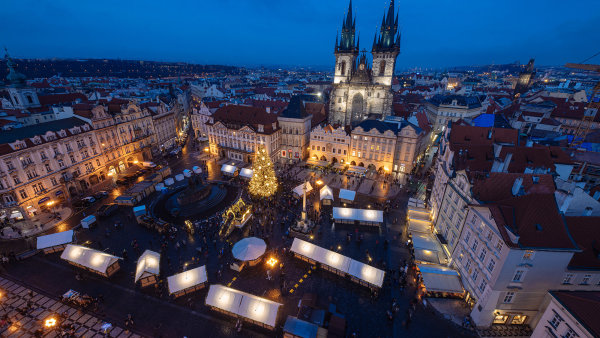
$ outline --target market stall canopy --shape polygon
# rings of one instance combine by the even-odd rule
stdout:
[[[412,235],[413,247],[416,248],[429,250],[434,251],[441,251],[441,247],[438,243],[433,237],[430,233],[413,233]]]
[[[166,179],[165,180],[164,182],[166,186],[169,186],[174,184],[174,179],[170,177]]]
[[[69,231],[60,232],[48,235],[42,236],[37,237],[37,249],[39,250],[69,243],[73,242],[73,238],[74,230],[67,230]]]
[[[414,210],[408,209],[408,215],[409,219],[414,219],[419,220],[428,221],[430,220],[429,215],[429,211],[425,210]]]
[[[408,228],[409,232],[416,232],[427,233],[431,232],[431,223],[432,222],[415,219],[409,219],[408,222]]]
[[[236,166],[231,165],[227,164],[223,164],[221,170],[223,172],[227,174],[232,175],[234,174],[237,168],[236,167]]]
[[[436,292],[463,293],[463,290],[459,275],[455,270],[440,265],[418,264],[416,265],[421,273],[425,287],[427,291]]]
[[[205,302],[209,306],[223,310],[252,320],[275,328],[278,311],[281,304],[237,290],[216,284],[210,285]]]
[[[108,267],[119,259],[119,257],[104,253],[104,252],[78,245],[68,244],[67,246],[61,255],[61,259],[69,261],[104,274],[106,273]]]
[[[240,170],[240,176],[244,177],[245,178],[252,178],[253,174],[253,170],[252,169],[244,168]]]
[[[203,283],[207,282],[206,266],[202,266],[192,269],[188,270],[178,274],[176,274],[167,278],[169,293],[172,294],[195,286]]]
[[[194,173],[198,174],[202,173],[202,169],[200,167],[196,166],[195,165],[192,169]]]
[[[355,198],[356,192],[351,190],[341,189],[340,188],[339,197],[340,199],[348,201],[353,202]]]
[[[332,189],[326,185],[320,189],[320,200],[329,199],[329,200],[333,200],[334,198]]]
[[[313,190],[313,188],[310,183],[311,182],[306,182],[304,183],[303,183],[294,188],[293,191],[297,196],[303,196],[304,192],[304,186],[306,183],[306,193],[308,193]]]
[[[135,278],[135,283],[141,278],[146,276],[149,274],[158,275],[160,270],[160,254],[156,252],[150,250],[146,250],[139,258],[137,264]]]
[[[351,260],[348,272],[348,274],[355,277],[381,288],[383,284],[384,275],[384,271],[363,263],[355,260]]]
[[[145,205],[141,205],[139,206],[133,207],[133,212],[135,217],[145,215],[147,214],[146,207]]]
[[[251,261],[257,259],[265,253],[266,247],[266,243],[262,239],[254,237],[248,237],[250,238],[245,238],[239,241],[233,246],[232,250],[233,256],[237,259],[241,261]]]
[[[177,174],[175,177],[176,181],[183,181],[184,179],[184,175],[182,174]]]
[[[155,190],[159,192],[163,190],[165,187],[164,183],[157,183],[155,186]]]
[[[299,319],[295,317],[288,315],[287,319],[284,325],[283,331],[292,335],[295,337],[310,338],[316,338],[319,330],[319,326]]]
[[[186,177],[191,177],[192,173],[192,171],[188,169],[184,169],[186,170],[183,170],[183,175]]]
[[[419,262],[423,262],[436,264],[440,264],[443,260],[443,258],[439,256],[444,254],[442,252],[418,248],[415,248],[414,251],[415,261]]]
[[[290,251],[338,270],[376,286],[381,287],[383,282],[384,271],[363,263],[357,261],[333,251],[328,250],[298,238],[295,238],[290,249]]]
[[[366,222],[383,223],[383,211],[379,210],[365,209],[359,209],[347,208],[333,207],[333,216],[334,220],[358,221],[362,222]]]

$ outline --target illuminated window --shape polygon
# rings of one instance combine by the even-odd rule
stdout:
[[[526,315],[516,315],[512,317],[511,324],[518,325],[523,325],[527,317]]]
[[[523,260],[533,260],[534,255],[534,251],[530,250],[526,250],[523,256]]]
[[[496,314],[494,318],[493,324],[505,324],[508,319],[508,315],[498,314]]]

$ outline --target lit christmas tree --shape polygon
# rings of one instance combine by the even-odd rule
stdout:
[[[278,184],[273,165],[264,147],[265,146],[259,146],[254,156],[253,169],[253,175],[249,183],[249,191],[253,196],[262,197],[270,197],[277,191]]]

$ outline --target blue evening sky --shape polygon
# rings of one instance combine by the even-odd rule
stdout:
[[[114,58],[238,65],[299,65],[330,66],[334,63],[333,50],[336,31],[340,30],[342,19],[348,5],[348,0],[197,0],[141,1],[119,0],[1,0],[0,5],[0,45],[8,47],[13,56],[27,58]],[[600,32],[600,0],[405,0],[395,3],[400,15],[402,35],[402,50],[396,69],[406,69],[414,67],[431,68],[463,65],[498,64],[519,61],[525,64],[530,57],[536,57],[536,64],[555,65],[580,61],[599,51],[598,40]],[[353,5],[362,46],[370,50],[376,26],[380,21],[389,0],[354,0]]]

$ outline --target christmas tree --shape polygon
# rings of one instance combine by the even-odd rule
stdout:
[[[271,161],[263,145],[258,147],[254,157],[253,168],[253,175],[249,183],[249,191],[253,196],[262,197],[270,197],[277,191],[278,184],[274,169]]]

